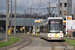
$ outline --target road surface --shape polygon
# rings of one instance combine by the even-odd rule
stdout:
[[[0,41],[5,40],[5,34],[3,33],[2,35],[0,32]]]
[[[19,50],[74,50],[74,49],[70,47],[71,48],[67,48],[63,43],[64,43],[66,42],[58,41],[48,41],[44,39],[40,39],[40,37],[34,37],[28,36],[32,41],[30,45],[29,43],[29,45],[22,48]]]

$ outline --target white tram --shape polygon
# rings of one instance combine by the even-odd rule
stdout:
[[[63,21],[62,17],[49,17],[47,20],[42,23],[40,23],[40,37],[43,38],[47,39],[48,40],[63,40],[64,35],[63,32]]]

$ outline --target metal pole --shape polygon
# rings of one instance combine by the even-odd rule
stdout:
[[[58,2],[58,17],[60,17],[60,0]]]
[[[49,3],[49,18],[50,16],[50,1]]]
[[[24,26],[25,24],[24,29],[24,35],[26,31],[25,32],[26,28],[25,30],[26,26],[26,9],[25,12],[25,19],[24,23],[25,21]]]
[[[74,5],[74,21],[75,19],[75,3]]]
[[[8,1],[10,0],[6,0],[6,42],[8,42],[8,9],[9,5],[8,7],[9,2]]]
[[[49,3],[49,9],[48,7],[49,14],[49,18],[50,16],[50,2],[46,2]]]
[[[12,0],[11,1],[11,21],[10,28],[11,28],[10,32],[10,36],[11,36],[12,30]]]
[[[55,18],[56,16],[57,5],[56,3],[55,14]]]
[[[14,31],[14,37],[16,37],[16,0],[15,1],[15,20]]]
[[[31,33],[31,15],[32,11],[31,13],[32,9],[32,6],[30,9],[30,35]]]

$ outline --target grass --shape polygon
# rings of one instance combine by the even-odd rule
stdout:
[[[25,35],[23,34],[16,34],[19,35]]]
[[[68,39],[64,39],[66,43],[67,43],[75,47],[75,40]]]
[[[68,37],[68,35],[64,35],[64,37]]]
[[[20,39],[18,37],[14,38],[14,36],[9,36],[8,41],[9,42],[1,41],[0,42],[0,47],[4,47],[10,45],[19,41]]]

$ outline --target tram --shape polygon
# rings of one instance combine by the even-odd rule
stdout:
[[[64,36],[63,29],[63,18],[61,17],[50,17],[48,18],[47,19],[47,20],[41,23],[40,24],[40,38],[44,38],[48,40],[63,40]]]

